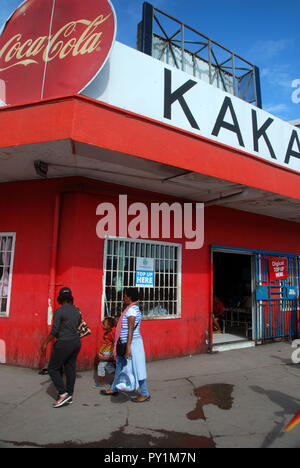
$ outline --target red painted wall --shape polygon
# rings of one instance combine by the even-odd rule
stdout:
[[[1,213],[0,232],[16,232],[16,242],[10,313],[9,318],[0,318],[0,340],[6,341],[7,363],[37,368],[40,358],[40,344],[49,330],[47,323],[48,293],[55,194],[62,185],[73,186],[72,192],[62,193],[56,279],[56,296],[61,286],[66,285],[72,289],[76,302],[93,331],[92,335],[84,339],[79,361],[80,368],[92,367],[101,337],[101,312],[104,241],[96,237],[96,207],[100,202],[116,200],[118,193],[130,195],[129,202],[155,199],[155,194],[146,194],[130,189],[84,179],[60,179],[0,184],[0,207]],[[254,249],[272,250],[282,252],[300,253],[299,237],[300,225],[293,223],[219,207],[209,207],[205,213],[205,245],[200,251],[182,249],[182,276],[181,319],[157,320],[144,320],[142,327],[147,359],[154,359],[205,352],[207,348],[206,341],[209,328],[210,280],[210,263],[209,246],[213,244]],[[83,191],[75,190],[74,184],[80,184],[90,188]],[[156,201],[172,200],[159,195]]]
[[[0,318],[0,338],[6,342],[7,362],[31,366],[37,365],[38,346],[41,340],[41,336],[47,332],[46,325],[47,300],[48,292],[50,248],[51,244],[51,227],[53,194],[47,190],[42,181],[33,184],[23,183],[0,184],[0,209],[1,213],[0,232],[16,232],[16,245],[13,274],[10,310],[9,318]]]
[[[16,232],[16,240],[10,313],[8,318],[0,318],[0,339],[5,341],[7,354],[6,358],[8,363],[34,367],[40,366],[40,345],[49,330],[47,326],[48,295],[52,234],[55,194],[60,186],[73,186],[82,180],[67,179],[63,180],[36,181],[0,184],[0,210],[6,215],[1,218],[0,232]],[[88,188],[83,192],[78,189],[62,194],[56,280],[56,298],[60,288],[65,284],[72,289],[76,302],[93,332],[91,336],[84,339],[78,365],[83,368],[92,366],[101,338],[101,313],[104,241],[96,237],[96,224],[99,219],[96,215],[96,206],[103,201],[117,201],[117,191],[131,193],[130,203],[144,199],[143,195],[130,189],[111,186],[107,184],[84,181],[92,192],[88,194]],[[207,287],[199,288],[198,272],[207,281],[207,257],[203,264],[203,252],[183,251],[182,269],[182,319],[145,321],[142,328],[148,360],[205,351],[205,332],[208,328],[208,298]],[[156,201],[168,200],[168,197],[159,197]],[[148,193],[148,203],[152,195]]]

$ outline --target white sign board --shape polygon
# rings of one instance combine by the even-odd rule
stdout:
[[[179,70],[169,66],[147,55],[116,42],[110,58],[102,72],[85,91],[85,95],[106,103],[181,129],[255,156],[283,167],[300,172],[300,130],[286,122],[240,99]]]
[[[137,258],[136,267],[136,287],[149,287],[153,288],[154,286],[154,259],[152,258],[143,258],[139,257]]]

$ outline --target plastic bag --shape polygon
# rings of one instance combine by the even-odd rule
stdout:
[[[128,359],[126,364],[123,368],[118,378],[117,385],[116,383],[116,388],[120,391],[131,392],[135,390],[136,390],[136,385],[135,378],[133,374],[132,365],[132,360]]]

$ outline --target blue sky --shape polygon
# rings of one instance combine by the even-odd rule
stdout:
[[[300,56],[299,52],[300,36],[299,20],[300,16],[300,3],[295,0],[254,0],[247,2],[240,0],[217,0],[211,1],[189,0],[150,0],[150,3],[192,27],[258,66],[261,74],[263,108],[274,115],[286,120],[292,120],[300,118],[300,103],[292,102],[292,94],[299,90],[298,96],[300,99]],[[111,0],[115,8],[118,20],[117,40],[125,44],[135,48],[136,44],[136,32],[137,24],[141,20],[143,0]],[[22,2],[21,0],[0,0],[0,25],[4,22],[7,18]]]

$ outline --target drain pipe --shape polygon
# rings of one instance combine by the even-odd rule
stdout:
[[[53,316],[53,312],[55,301],[56,273],[56,268],[58,245],[58,239],[60,224],[60,218],[61,196],[61,191],[56,193],[55,199],[53,221],[52,237],[51,252],[51,259],[50,268],[49,283],[48,300],[48,304],[47,325],[50,327],[52,323]]]

